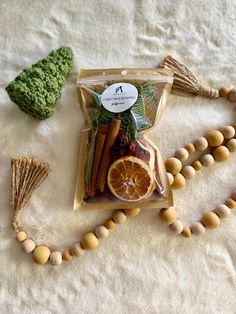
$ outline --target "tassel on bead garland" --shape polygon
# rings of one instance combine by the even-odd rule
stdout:
[[[213,89],[209,87],[204,85],[200,82],[198,80],[193,74],[186,66],[169,55],[163,60],[163,61],[160,67],[167,68],[172,70],[174,74],[174,80],[173,84],[172,91],[178,94],[188,94],[199,95],[208,97],[213,98],[219,98],[219,92],[217,89]]]
[[[20,214],[22,209],[24,208],[33,192],[45,179],[50,171],[50,166],[46,163],[32,158],[24,157],[19,157],[11,159],[12,173],[12,184],[11,182],[12,190],[12,196],[11,203],[14,210],[14,215],[12,221],[12,225],[15,230],[19,232],[20,224]]]

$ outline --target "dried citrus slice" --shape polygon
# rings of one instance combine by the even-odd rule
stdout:
[[[141,200],[146,198],[153,191],[155,184],[155,179],[153,173],[150,169],[147,163],[137,158],[132,156],[123,157],[115,161],[109,168],[107,180],[109,188],[113,195],[122,200],[132,202]]]

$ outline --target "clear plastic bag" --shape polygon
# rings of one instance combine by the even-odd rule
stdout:
[[[149,130],[156,126],[163,113],[173,80],[171,71],[164,69],[103,69],[101,70],[79,70],[77,84],[77,88],[80,105],[85,116],[86,123],[81,133],[80,152],[74,203],[74,209],[85,208],[96,208],[111,209],[141,207],[146,208],[159,208],[172,206],[172,196],[166,173],[160,153],[156,146],[146,136]]]

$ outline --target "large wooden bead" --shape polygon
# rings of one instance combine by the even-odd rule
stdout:
[[[210,154],[205,154],[207,155],[203,155],[200,159],[201,162],[204,167],[209,167],[213,165],[214,163],[214,159],[212,155]]]
[[[229,139],[233,138],[235,134],[235,130],[233,126],[226,126],[222,128],[221,131],[222,132],[225,139]]]
[[[96,227],[95,232],[96,235],[98,239],[103,239],[107,237],[108,237],[109,233],[109,231],[104,225],[100,225]]]
[[[121,211],[117,211],[113,214],[113,218],[112,216],[114,222],[117,224],[120,224],[125,223],[127,218],[124,212],[120,210]]]
[[[21,245],[22,245],[22,250],[26,253],[30,253],[35,249],[36,245],[36,243],[31,239],[27,239],[23,241]]]
[[[55,266],[60,265],[62,262],[62,253],[59,251],[55,251],[51,253],[49,259],[50,263]]]
[[[230,208],[224,204],[221,204],[217,206],[214,211],[219,217],[219,218],[224,219],[228,217],[229,215],[230,217],[231,212]]]
[[[177,217],[176,211],[174,207],[170,207],[166,209],[161,209],[159,213],[159,217],[161,221],[168,225],[172,224],[176,221]]]
[[[177,150],[176,149],[175,156],[175,157],[179,159],[181,162],[182,160],[182,162],[187,160],[189,156],[189,152],[185,149],[187,148],[181,148]]]
[[[236,139],[230,139],[227,143],[226,145],[230,152],[235,152],[236,150]]]
[[[185,145],[185,149],[187,150],[189,154],[193,154],[196,150],[194,145],[192,143],[188,143],[190,144]]]
[[[230,154],[230,153],[227,147],[223,146],[218,146],[220,147],[215,148],[212,153],[213,157],[214,157],[215,161],[220,162],[222,162],[228,159]]]
[[[226,97],[229,93],[230,89],[228,87],[224,86],[219,89],[219,93],[220,97]]]
[[[177,234],[175,235],[181,234],[181,233],[183,230],[183,224],[180,220],[176,220],[173,224],[169,225],[169,229],[170,229],[172,233]]]
[[[197,171],[201,170],[202,168],[202,164],[199,160],[195,160],[192,164],[192,167]]]
[[[17,232],[16,237],[17,241],[22,242],[27,239],[27,235],[26,232],[22,231],[18,231],[20,232]]]
[[[201,219],[201,223],[207,228],[209,229],[213,229],[217,228],[220,224],[220,220],[218,216],[215,213],[211,212],[207,212],[206,214],[205,212]]]
[[[115,229],[116,225],[114,221],[112,219],[108,219],[104,224],[105,226],[108,230],[112,230]]]
[[[71,261],[73,258],[73,256],[70,250],[68,249],[67,249],[63,251],[62,256],[63,260],[67,261]]]
[[[213,131],[209,131],[206,135],[206,138],[210,147],[216,147],[222,144],[224,140],[224,136],[223,135],[220,131],[216,130],[211,130]]]
[[[181,234],[186,238],[192,237],[191,236],[192,233],[190,228],[188,227],[184,227],[182,233]]]
[[[174,177],[171,173],[167,172],[167,175],[170,185],[172,185],[174,180]]]
[[[181,168],[182,168],[182,164],[180,160],[174,157],[170,157],[172,158],[167,159],[165,163],[166,170],[174,175],[180,172]]]
[[[194,177],[196,173],[196,170],[191,166],[185,166],[182,170],[181,172],[186,179],[190,179]]]
[[[76,244],[75,242],[71,248],[71,254],[74,256],[80,256],[84,254],[85,252],[85,251],[82,246],[80,242],[76,242]]]
[[[132,208],[130,209],[124,209],[125,214],[128,216],[134,217],[139,215],[141,210],[139,209],[141,208]]]
[[[185,186],[185,180],[184,176],[180,173],[178,173],[174,176],[174,180],[172,184],[172,188],[175,189],[179,189]]]
[[[234,199],[230,198],[225,201],[225,205],[232,209],[236,208],[236,201]]]
[[[204,234],[205,232],[205,228],[200,222],[196,222],[192,224],[190,228],[192,232],[192,234],[196,236],[200,236]]]
[[[235,90],[234,88],[230,90],[227,97],[229,101],[234,102],[236,101],[236,88]]]
[[[47,246],[41,245],[39,246],[37,246],[33,252],[32,256],[35,263],[43,265],[44,264],[46,264],[49,258],[50,254],[51,253],[49,248]]]
[[[233,190],[231,194],[231,196],[236,202],[236,190]]]
[[[203,150],[207,149],[208,145],[208,143],[207,139],[203,137],[200,137],[196,139],[194,143],[195,146],[197,151],[205,151]]]
[[[99,244],[98,238],[96,237],[94,233],[90,232],[88,233],[86,233],[83,237],[81,242],[84,249],[89,250],[93,250],[97,248]]]

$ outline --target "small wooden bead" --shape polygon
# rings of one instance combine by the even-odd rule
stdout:
[[[203,155],[200,159],[201,162],[204,167],[208,167],[213,165],[214,163],[214,159],[212,155],[210,154],[205,154],[207,155]]]
[[[174,180],[174,177],[171,173],[167,172],[167,175],[170,185],[172,185]]]
[[[229,207],[231,209],[232,209],[236,208],[236,201],[234,199],[230,198],[225,201],[225,205]]]
[[[21,242],[27,239],[27,235],[26,232],[22,231],[18,231],[20,232],[17,232],[16,237],[17,241]]]
[[[120,210],[121,211],[117,211],[114,213],[112,218],[113,220],[116,224],[120,224],[125,223],[127,218],[124,212]]]
[[[134,217],[139,215],[141,210],[139,209],[141,208],[132,208],[130,209],[124,209],[125,214],[128,216]]]
[[[236,190],[233,190],[231,194],[231,196],[236,202]]]
[[[179,233],[180,235],[183,230],[183,224],[180,220],[176,220],[173,224],[169,225],[169,229],[172,230],[170,231],[177,235],[178,235]]]
[[[192,167],[197,171],[201,170],[202,168],[202,163],[198,160],[197,160],[192,163]]]
[[[220,131],[216,130],[211,130],[213,131],[209,131],[206,135],[207,136],[205,136],[207,140],[210,147],[216,147],[222,144],[224,140],[224,136],[223,135]]]
[[[217,228],[220,224],[220,220],[218,216],[214,213],[212,212],[208,212],[204,214],[201,219],[201,223],[207,228],[209,229],[213,229]]]
[[[37,246],[33,252],[32,257],[33,255],[33,261],[38,264],[42,264],[40,265],[46,264],[49,258],[50,254],[51,253],[49,248],[47,246],[41,245],[39,246]]]
[[[193,154],[196,150],[194,145],[191,143],[190,143],[186,145],[185,148],[188,152],[189,154]]]
[[[62,256],[63,260],[67,261],[71,261],[73,259],[73,255],[71,253],[69,249],[67,249],[63,251]]]
[[[190,228],[192,232],[192,234],[196,236],[200,236],[204,234],[205,232],[205,228],[200,222],[196,222],[192,224]]]
[[[189,156],[189,154],[187,150],[185,149],[187,148],[181,148],[177,150],[176,149],[175,156],[175,157],[179,159],[181,162],[182,160],[182,162],[187,160]]]
[[[166,169],[166,170],[174,175],[180,172],[181,168],[182,168],[182,164],[180,160],[174,157],[170,157],[172,158],[167,159],[165,163]]]
[[[219,93],[220,97],[226,97],[229,93],[230,89],[228,87],[224,86],[219,89]]]
[[[91,250],[93,250],[97,248],[99,244],[98,238],[96,237],[94,233],[90,232],[88,233],[86,233],[83,237],[81,242],[84,249]]]
[[[98,239],[102,239],[108,237],[109,233],[109,231],[104,225],[100,225],[96,227],[95,232],[96,235]]]
[[[71,254],[74,256],[80,256],[84,254],[85,252],[85,251],[82,247],[81,243],[79,242],[76,243],[75,242],[71,248]]]
[[[192,233],[190,228],[188,227],[184,227],[182,233],[182,234],[185,238],[189,238],[190,237]]]
[[[221,204],[217,206],[214,211],[219,217],[219,218],[223,219],[228,217],[229,215],[230,217],[231,212],[230,208],[224,204]]]
[[[221,131],[222,132],[225,139],[229,139],[233,138],[235,134],[235,130],[233,126],[226,126],[222,128]]]
[[[182,170],[181,172],[186,179],[190,179],[194,177],[196,173],[196,170],[191,166],[185,166]]]
[[[172,188],[175,189],[179,189],[185,186],[185,180],[184,176],[180,173],[179,172],[176,176],[175,174],[173,185],[172,183]]]
[[[166,209],[161,209],[159,213],[159,219],[164,223],[168,225],[172,224],[176,221],[177,217],[176,211],[174,207],[170,207]]]
[[[236,139],[230,139],[227,143],[226,145],[230,152],[235,152],[236,150]]]
[[[112,219],[108,219],[104,224],[107,229],[110,230],[115,229],[116,225],[114,221]]]
[[[24,240],[22,243],[22,250],[26,253],[30,253],[35,249],[36,245],[36,244],[33,240],[28,238],[29,239]]]
[[[236,88],[235,90],[234,88],[230,90],[227,97],[229,101],[234,102],[236,101]]]
[[[49,259],[50,263],[55,266],[60,265],[62,262],[62,253],[59,251],[55,251],[51,253]]]
[[[218,146],[220,147],[215,148],[212,153],[213,157],[214,157],[215,161],[220,162],[222,162],[229,158],[230,153],[227,147],[223,146]]]
[[[194,143],[195,146],[197,151],[205,151],[203,150],[207,149],[208,145],[208,143],[207,139],[203,137],[200,137],[196,139]]]

